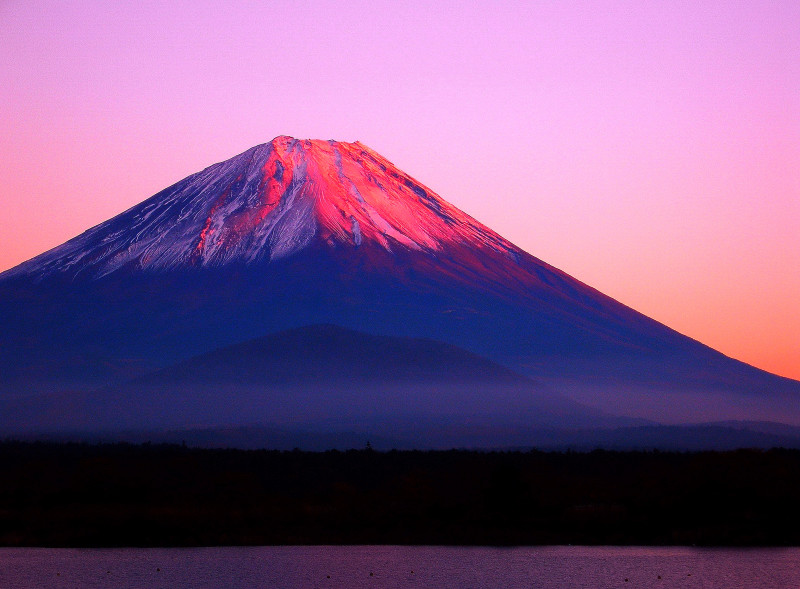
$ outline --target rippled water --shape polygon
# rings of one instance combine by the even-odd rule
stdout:
[[[177,549],[0,549],[0,588],[96,588],[100,587],[165,589],[190,588],[249,588],[260,587],[295,589],[318,588],[529,588],[712,588],[781,588],[800,587],[800,549],[716,549],[625,547],[549,547],[517,548],[407,547],[403,546],[234,547]]]

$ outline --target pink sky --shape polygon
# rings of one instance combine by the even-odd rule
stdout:
[[[531,253],[642,312],[733,357],[786,376],[800,379],[800,3],[794,2],[308,2],[50,2],[0,1],[0,206],[0,270],[11,267],[120,212],[191,173],[279,135],[364,142],[450,201]]]

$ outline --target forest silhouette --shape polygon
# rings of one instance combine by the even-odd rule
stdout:
[[[181,546],[297,544],[427,544],[458,545],[615,544],[660,545],[799,545],[800,537],[800,451],[779,449],[720,452],[594,452],[378,451],[371,449],[319,452],[253,450],[199,449],[176,445],[157,445],[3,442],[0,449],[0,546]]]

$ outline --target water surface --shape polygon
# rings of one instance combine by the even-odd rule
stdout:
[[[528,547],[516,548],[365,546],[286,546],[278,547],[230,547],[178,549],[0,549],[0,588],[146,588],[150,589],[207,588],[249,589],[257,587],[284,589],[333,588],[370,589],[397,588],[443,589],[448,587],[469,589],[524,588],[702,588],[706,589],[763,588],[775,589],[800,587],[800,549],[718,549],[626,547]]]

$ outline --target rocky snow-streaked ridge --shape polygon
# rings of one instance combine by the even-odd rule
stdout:
[[[193,175],[69,241],[6,272],[3,278],[31,274],[41,280],[52,274],[103,276],[124,268],[159,271],[187,267],[213,267],[237,262],[245,264],[286,258],[317,240],[332,246],[371,247],[391,252],[399,248],[436,252],[453,243],[473,248],[487,248],[516,260],[524,253],[396,168],[386,159],[359,143],[298,139],[282,136]]]

